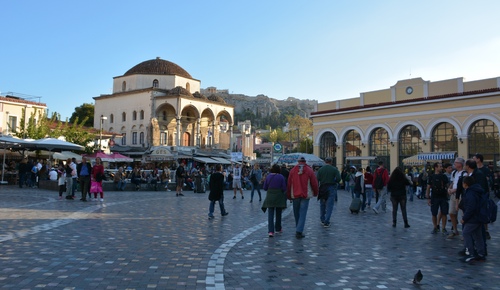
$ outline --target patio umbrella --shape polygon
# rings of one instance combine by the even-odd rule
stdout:
[[[27,142],[21,145],[25,148],[33,150],[61,151],[65,150],[68,151],[72,150],[77,151],[84,151],[84,147],[80,145],[65,141],[53,138],[46,138]]]
[[[53,153],[52,158],[53,156],[53,159],[63,160],[67,160],[69,158],[74,158],[78,161],[81,161],[82,158],[81,155],[74,153],[70,151],[61,151],[60,153],[58,152]]]
[[[114,161],[112,162],[133,162],[133,159],[129,157],[123,155],[119,153],[113,153],[111,154]]]
[[[84,156],[88,159],[93,161],[94,160],[98,157],[104,162],[114,162],[113,156],[111,154],[107,154],[102,152],[94,152],[96,153],[82,155]]]
[[[294,166],[297,165],[297,161],[300,157],[304,157],[306,159],[306,163],[310,166],[321,166],[325,165],[325,162],[320,158],[312,154],[300,153],[293,153],[289,154],[285,154],[280,157],[279,158],[275,163],[279,165],[286,164],[290,166]]]

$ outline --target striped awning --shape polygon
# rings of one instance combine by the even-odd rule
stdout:
[[[455,159],[456,155],[456,152],[452,151],[454,152],[436,152],[422,153],[418,153],[418,155],[417,155],[419,160],[436,160],[451,159]]]

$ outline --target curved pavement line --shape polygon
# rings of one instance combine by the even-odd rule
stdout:
[[[206,289],[212,290],[216,289],[218,290],[225,289],[224,280],[224,267],[225,259],[230,250],[238,243],[243,239],[247,237],[254,232],[262,228],[268,224],[268,222],[264,222],[257,225],[247,229],[243,231],[221,245],[212,255],[208,263],[206,278],[205,282],[206,286]],[[283,212],[282,217],[283,218],[289,215],[292,211],[292,207],[287,207],[287,209]]]
[[[56,228],[73,222],[84,218],[93,212],[105,207],[110,206],[132,202],[133,201],[122,201],[120,202],[102,203],[97,205],[91,206],[85,208],[75,212],[66,217],[55,220],[51,222],[46,223],[34,226],[30,228],[26,229],[17,230],[0,236],[0,243],[14,239],[18,238],[22,238],[32,234],[36,234]],[[53,202],[57,200],[54,199],[53,201],[42,202],[41,204],[49,202]]]

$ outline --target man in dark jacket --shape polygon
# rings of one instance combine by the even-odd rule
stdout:
[[[86,202],[87,200],[86,198],[90,188],[90,177],[92,172],[92,168],[90,163],[88,162],[86,157],[82,157],[82,162],[77,165],[77,176],[80,184],[81,194],[81,199],[79,200]]]
[[[460,222],[463,226],[463,230],[462,232],[464,239],[464,245],[469,251],[469,255],[464,257],[463,262],[481,261],[485,261],[485,245],[482,232],[482,227],[483,225],[478,216],[479,212],[481,197],[484,193],[484,191],[480,185],[474,182],[474,177],[468,176],[463,178],[463,185],[465,192],[463,197],[464,213]],[[475,245],[477,252],[476,256],[473,254]]]
[[[228,215],[228,213],[225,209],[224,204],[224,176],[222,173],[222,164],[217,164],[215,173],[211,174],[210,179],[209,186],[210,190],[209,197],[210,203],[208,216],[209,220],[214,218],[213,212],[214,213],[215,202],[219,202],[220,211],[222,216]]]

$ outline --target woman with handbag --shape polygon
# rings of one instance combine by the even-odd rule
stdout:
[[[267,191],[267,194],[262,206],[262,209],[265,213],[268,209],[268,233],[269,237],[274,237],[275,232],[282,233],[282,223],[281,225],[282,210],[286,208],[287,199],[286,196],[287,184],[286,184],[284,176],[280,174],[281,169],[279,165],[276,164],[270,169],[270,173],[266,177],[264,184],[263,189]],[[276,212],[276,221],[273,219]]]
[[[102,203],[103,199],[103,195],[102,182],[104,178],[104,168],[102,164],[102,161],[100,157],[96,157],[95,165],[92,168],[91,183],[90,194],[94,193],[94,200],[97,201],[97,193],[101,194],[100,195],[100,200]]]

